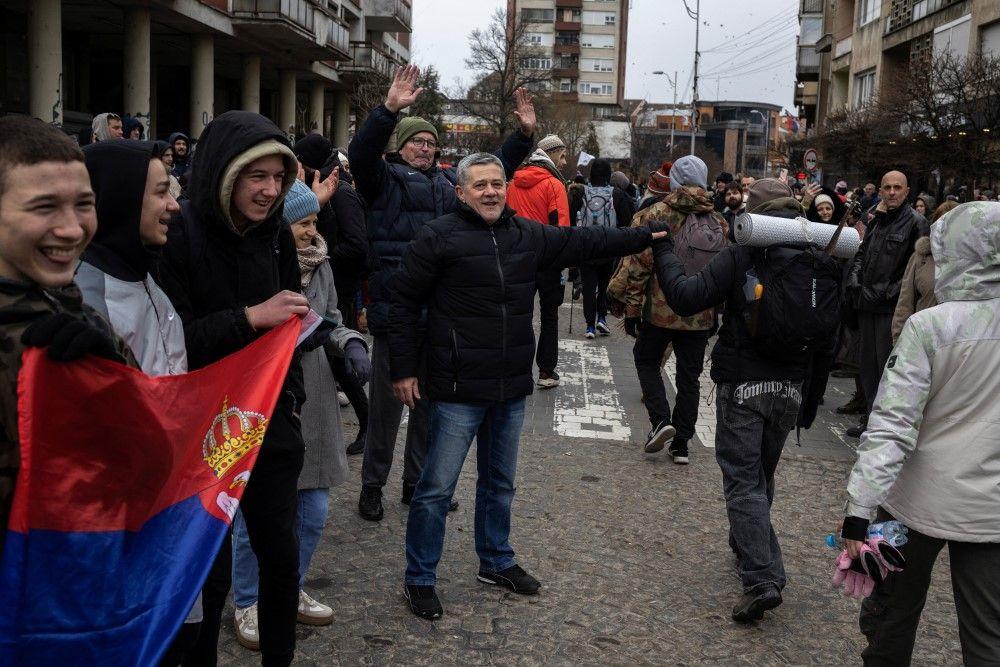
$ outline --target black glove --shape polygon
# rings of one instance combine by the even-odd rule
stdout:
[[[868,536],[869,520],[864,518],[852,516],[845,516],[841,533],[841,537],[845,539],[849,539],[857,541],[866,541]]]
[[[47,353],[50,359],[63,362],[73,361],[89,354],[121,363],[126,362],[117,351],[113,340],[105,331],[70,313],[61,312],[43,316],[27,328],[20,339],[23,344],[30,347],[48,347]]]
[[[637,338],[641,329],[641,317],[626,317],[624,320],[624,330],[627,335],[632,337]]]
[[[346,371],[354,376],[360,386],[367,383],[371,373],[371,362],[364,344],[356,339],[348,342],[345,348],[345,367]]]
[[[647,226],[652,233],[660,232],[665,231],[670,232],[670,226],[668,222],[663,220],[652,220],[647,223]]]

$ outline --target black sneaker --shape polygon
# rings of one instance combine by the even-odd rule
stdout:
[[[661,421],[658,425],[653,427],[649,433],[644,448],[644,453],[655,453],[662,450],[667,440],[675,436],[677,430],[667,421]]]
[[[533,595],[537,593],[541,586],[539,581],[524,571],[520,566],[516,564],[499,572],[492,572],[480,571],[477,576],[478,581],[492,585],[500,585],[516,593],[527,595]]]
[[[849,428],[845,431],[845,435],[849,437],[856,438],[860,438],[865,431],[867,426],[860,424]]]
[[[415,489],[415,485],[404,484],[402,490],[401,499],[401,503],[405,505],[410,505]],[[449,505],[449,513],[457,510],[459,506],[457,501],[452,500]]]
[[[783,601],[780,592],[777,587],[772,584],[763,586],[742,596],[739,603],[733,609],[732,617],[736,622],[745,623],[760,620],[765,611],[773,609],[780,605]]]
[[[673,463],[681,465],[687,465],[689,462],[688,441],[677,437],[675,437],[667,451],[672,457]]]
[[[346,453],[349,455],[354,455],[363,454],[365,447],[366,433],[362,430],[358,435],[354,441],[346,448]]]
[[[859,415],[864,413],[867,407],[866,401],[865,403],[856,391],[848,403],[835,409],[836,414],[851,415]]]
[[[404,588],[404,593],[410,609],[415,615],[423,619],[432,620],[439,618],[443,615],[443,608],[435,590],[435,586],[426,586],[406,585]]]
[[[365,519],[371,521],[379,521],[383,518],[384,512],[381,488],[376,486],[363,486],[361,492],[358,505],[359,514]]]

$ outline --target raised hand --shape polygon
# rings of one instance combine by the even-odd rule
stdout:
[[[320,207],[325,206],[330,200],[335,193],[339,184],[340,177],[339,172],[339,167],[335,167],[326,179],[321,181],[318,170],[315,174],[311,188],[318,200]]]
[[[396,113],[414,103],[424,89],[416,86],[420,71],[417,65],[407,65],[398,69],[391,84],[384,104],[392,113]]]
[[[515,90],[516,106],[515,115],[519,122],[522,133],[529,137],[533,136],[537,125],[535,109],[531,95],[525,88],[519,88]]]

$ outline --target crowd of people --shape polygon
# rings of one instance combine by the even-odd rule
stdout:
[[[237,638],[269,664],[291,663],[297,623],[328,625],[334,611],[303,588],[327,518],[330,489],[346,481],[348,455],[363,454],[358,513],[379,522],[404,407],[409,410],[399,500],[408,506],[403,593],[413,614],[429,620],[443,615],[436,575],[458,478],[475,438],[477,463],[474,529],[479,581],[525,595],[538,594],[542,584],[519,564],[509,541],[519,442],[527,394],[558,387],[559,309],[567,293],[562,271],[569,266],[573,300],[582,297],[586,339],[612,335],[609,313],[634,340],[633,357],[651,427],[642,449],[687,465],[698,414],[701,378],[709,345],[718,416],[715,445],[730,527],[728,541],[742,585],[732,619],[751,623],[781,604],[786,578],[780,545],[771,521],[776,469],[789,432],[812,426],[831,373],[855,378],[856,394],[839,412],[861,417],[852,434],[861,438],[841,529],[848,566],[877,585],[861,608],[867,662],[908,660],[937,552],[949,544],[963,650],[970,665],[1000,662],[1000,581],[986,574],[1000,569],[1000,482],[994,401],[1000,304],[1000,205],[988,193],[961,188],[939,206],[925,192],[911,198],[905,174],[895,170],[857,190],[721,173],[710,187],[707,166],[694,155],[663,163],[640,187],[602,158],[568,184],[563,176],[568,149],[558,135],[535,138],[539,122],[529,93],[516,91],[516,128],[493,153],[473,153],[453,167],[439,164],[439,130],[425,119],[400,114],[421,95],[416,66],[397,71],[383,103],[362,121],[345,155],[318,133],[294,141],[261,114],[231,110],[210,121],[195,143],[178,131],[164,141],[144,141],[141,122],[104,112],[76,143],[58,128],[24,117],[0,118],[0,315],[4,436],[0,448],[0,526],[6,526],[18,468],[17,370],[24,347],[46,347],[51,358],[67,362],[91,354],[117,360],[150,375],[178,375],[218,361],[289,319],[315,310],[329,324],[321,339],[296,351],[236,516],[199,597],[160,664],[214,665],[226,600],[232,587]],[[861,249],[849,260],[813,246],[754,247],[735,243],[734,225],[744,215],[807,220],[857,232]],[[891,517],[909,526],[905,569],[890,576],[865,570],[869,523]],[[340,391],[360,419],[359,435],[351,443],[343,436]],[[676,356],[676,402],[671,408],[662,377],[664,359]],[[533,323],[537,295],[540,323],[537,344]]]

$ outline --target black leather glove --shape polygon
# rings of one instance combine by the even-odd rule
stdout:
[[[362,386],[368,382],[371,372],[371,362],[367,352],[366,346],[356,339],[348,342],[345,348],[345,369],[354,376],[358,383]]]
[[[868,536],[869,520],[864,518],[852,516],[845,516],[841,533],[841,537],[845,539],[849,539],[857,541],[865,541]]]
[[[121,363],[126,362],[118,353],[110,336],[103,330],[70,313],[61,312],[43,316],[27,328],[20,339],[23,344],[30,347],[46,347],[49,358],[56,361],[65,362],[77,360],[89,354]]]
[[[626,317],[624,320],[624,330],[627,335],[632,337],[637,338],[641,329],[641,317]]]

